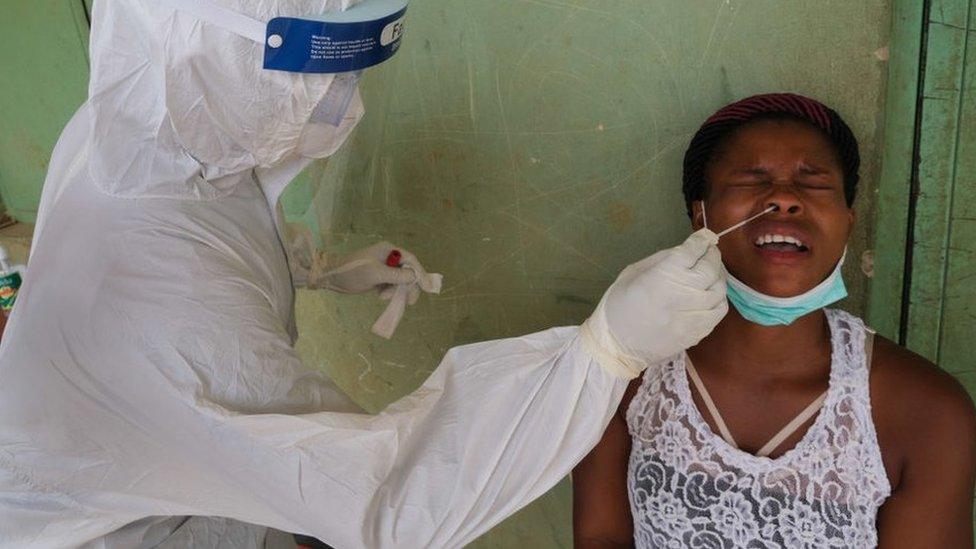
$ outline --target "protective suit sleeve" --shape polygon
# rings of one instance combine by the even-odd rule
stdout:
[[[48,406],[71,411],[80,423],[56,438],[62,447],[53,477],[72,493],[85,494],[85,505],[117,516],[186,515],[220,516],[316,537],[335,547],[461,547],[551,488],[575,466],[599,440],[625,389],[627,381],[608,374],[581,347],[577,328],[559,328],[527,336],[453,348],[421,387],[374,416],[353,411],[322,375],[308,369],[300,362],[278,317],[252,282],[237,272],[234,262],[207,260],[205,276],[186,263],[150,295],[127,283],[152,275],[152,267],[135,262],[127,268],[146,272],[136,277],[116,277],[85,325],[71,324],[72,338],[85,343],[63,353],[68,368],[34,370],[45,377],[31,383],[62,395]],[[85,469],[62,470],[74,452]],[[156,252],[164,262],[179,248],[172,244]],[[194,323],[158,323],[155,318],[173,318],[178,314]],[[135,308],[143,313],[120,323],[118,315]],[[113,367],[97,359],[113,348]],[[29,395],[33,389],[9,387],[11,393]],[[220,281],[220,292],[201,281]],[[49,445],[32,433],[32,444]]]
[[[581,351],[573,329],[562,329],[511,340],[484,343],[451,350],[429,380],[418,390],[376,416],[321,413],[296,416],[242,416],[221,418],[217,430],[226,441],[212,449],[228,462],[245,461],[238,470],[260,469],[263,486],[224,474],[228,485],[247,482],[247,496],[257,508],[286,504],[291,510],[269,526],[313,535],[337,547],[462,547],[555,485],[596,445],[618,403],[626,384],[610,376]],[[274,516],[263,512],[255,517],[240,516],[244,520]]]
[[[454,348],[423,386],[376,416],[323,412],[294,415],[264,414],[233,414],[212,406],[197,406],[172,430],[182,433],[166,443],[182,450],[180,461],[199,469],[190,476],[207,481],[185,486],[181,503],[208,501],[214,504],[195,509],[195,514],[218,514],[317,537],[336,547],[461,547],[551,488],[596,444],[617,406],[626,383],[609,375],[580,349],[574,327],[518,338]],[[298,360],[282,354],[279,359]]]

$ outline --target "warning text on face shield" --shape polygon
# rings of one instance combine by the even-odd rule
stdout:
[[[360,54],[372,51],[376,46],[377,42],[374,37],[368,37],[355,40],[341,41],[334,40],[327,36],[322,36],[312,35],[310,43],[309,59],[318,60],[334,60],[351,59]]]

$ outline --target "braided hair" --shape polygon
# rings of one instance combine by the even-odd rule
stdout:
[[[693,137],[685,154],[683,165],[683,192],[690,217],[692,202],[704,199],[707,189],[705,171],[714,154],[735,131],[751,122],[770,119],[792,119],[809,125],[820,131],[834,147],[843,173],[845,198],[849,208],[853,203],[859,178],[860,158],[858,144],[851,130],[838,113],[815,100],[800,95],[788,93],[776,93],[752,96],[727,105],[708,118]]]

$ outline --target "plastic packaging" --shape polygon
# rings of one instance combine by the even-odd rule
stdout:
[[[16,297],[22,283],[23,278],[22,274],[23,266],[17,265],[12,266],[6,249],[0,246],[0,310],[4,317],[8,317],[16,299]]]

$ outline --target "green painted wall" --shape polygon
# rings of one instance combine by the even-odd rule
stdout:
[[[88,24],[82,0],[18,0],[4,2],[0,19],[0,33],[3,37],[3,46],[0,50],[0,72],[3,82],[0,86],[0,196],[8,212],[19,221],[34,222],[42,185],[51,151],[63,127],[86,97],[88,76],[87,53]]]
[[[973,395],[976,395],[976,343],[973,338],[976,333],[976,37],[976,1],[969,4],[968,28],[960,90],[958,136],[945,239],[945,268],[942,288],[943,294],[942,320],[940,324],[938,363],[961,379]]]
[[[859,219],[846,272],[852,296],[844,306],[863,314],[867,277],[860,268],[872,222],[882,122],[890,16],[887,0],[838,1],[620,0],[450,1],[414,0],[409,8],[406,41],[397,59],[367,74],[363,87],[368,113],[348,145],[326,165],[317,165],[290,189],[285,201],[290,219],[306,221],[330,249],[354,248],[384,238],[405,246],[446,277],[445,292],[410,309],[395,339],[389,343],[367,333],[384,304],[369,298],[301,291],[298,301],[301,355],[330,374],[361,403],[374,410],[419,385],[451,345],[513,335],[582,321],[620,268],[684,237],[689,230],[680,193],[680,158],[695,128],[717,106],[751,93],[790,90],[820,98],[844,114],[862,141],[864,160]],[[535,547],[570,546],[569,486],[562,486],[489,534],[478,547]]]

